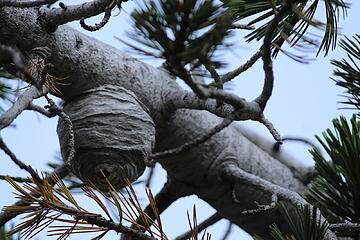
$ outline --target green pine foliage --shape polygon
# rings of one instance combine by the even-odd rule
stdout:
[[[337,34],[337,26],[339,14],[340,12],[345,17],[348,4],[341,0],[317,0],[313,1],[307,0],[299,0],[297,1],[293,1],[292,7],[286,12],[273,35],[273,43],[276,47],[274,50],[274,55],[276,55],[286,40],[289,41],[293,47],[300,39],[307,43],[313,45],[314,41],[304,35],[310,25],[324,28],[324,34],[318,50],[318,55],[321,50],[325,50],[325,55],[336,46]],[[283,6],[284,2],[283,0],[222,0],[226,7],[228,7],[234,11],[237,20],[250,19],[250,20],[247,24],[251,26],[257,24],[262,24],[245,37],[248,41],[257,40],[261,40],[265,35],[272,18]],[[326,16],[323,23],[314,20],[315,14],[320,4],[324,4]]]
[[[280,209],[286,221],[289,225],[291,233],[284,235],[275,224],[270,226],[271,231],[270,234],[274,240],[320,240],[324,238],[325,233],[328,229],[328,225],[325,221],[321,221],[320,217],[316,214],[317,208],[306,205],[301,208],[297,208],[291,211],[287,210],[284,204],[280,204]],[[253,240],[261,240],[261,238],[256,236]]]
[[[3,109],[4,104],[2,103],[13,103],[14,93],[11,87],[6,81],[6,80],[11,79],[15,79],[15,77],[9,73],[4,70],[0,68],[0,113],[4,111],[4,107]]]
[[[347,59],[343,59],[340,61],[336,60],[332,60],[331,63],[337,68],[334,72],[334,75],[340,78],[335,79],[336,85],[340,86],[346,89],[344,96],[348,99],[344,102],[341,102],[345,104],[354,106],[359,112],[357,114],[360,118],[360,67],[359,63],[360,59],[360,35],[356,35],[351,39],[346,37],[340,42],[339,46],[346,51],[347,55]]]
[[[166,65],[170,71],[177,68],[176,65],[186,66],[188,63],[195,67],[204,62],[218,67],[223,63],[215,59],[215,51],[225,46],[224,41],[230,34],[229,29],[233,21],[233,15],[228,11],[226,11],[216,4],[214,0],[153,0],[142,2],[143,6],[133,12],[131,16],[134,22],[135,28],[134,32],[129,33],[129,37],[143,47],[138,47],[132,44],[124,42],[137,51],[146,55],[166,59]]]
[[[343,116],[332,121],[336,132],[327,129],[323,134],[324,140],[317,136],[316,137],[328,154],[331,160],[330,162],[326,161],[319,151],[314,148],[311,152],[315,161],[315,167],[319,175],[315,180],[313,187],[309,189],[305,196],[308,201],[319,207],[324,214],[328,217],[330,221],[339,222],[348,221],[356,223],[360,223],[360,121],[357,121],[354,114],[349,124]]]

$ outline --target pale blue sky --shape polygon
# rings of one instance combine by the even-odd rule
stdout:
[[[338,110],[342,106],[336,102],[344,100],[337,95],[342,94],[342,89],[336,86],[330,78],[333,68],[328,62],[333,58],[338,59],[346,56],[339,47],[325,58],[321,56],[311,63],[306,65],[295,62],[282,54],[274,61],[275,85],[273,95],[265,111],[267,118],[271,120],[280,133],[284,136],[297,136],[312,139],[315,134],[319,134],[331,125],[331,120],[341,114],[349,117],[352,111]],[[26,111],[14,121],[15,127],[10,127],[2,131],[2,136],[8,145],[16,154],[18,158],[31,165],[38,170],[48,170],[45,166],[46,162],[50,161],[59,149],[56,131],[57,119],[47,119],[35,113]],[[170,239],[188,230],[186,215],[186,210],[191,210],[193,205],[197,205],[197,216],[200,221],[215,213],[213,209],[196,197],[188,197],[179,201],[163,214],[164,229]],[[128,15],[131,11],[133,4],[129,2],[123,4],[124,9],[120,15],[112,18],[104,28],[94,33],[84,32],[94,37],[120,49],[127,48],[113,37],[126,38],[124,31],[130,28]],[[232,91],[248,100],[252,99],[260,93],[263,82],[262,64],[260,60],[254,68],[243,74],[232,84]],[[229,62],[229,70],[240,65],[257,50],[260,44],[246,43],[239,35],[232,40],[236,44],[232,52],[224,55],[224,59]],[[352,1],[352,7],[349,11],[349,17],[344,21],[340,21],[340,33],[349,36],[359,33],[360,14],[360,1]],[[307,146],[295,143],[287,143],[283,146],[298,159],[308,165],[313,165]],[[14,176],[24,176],[24,172],[19,170],[1,151],[0,155],[2,170],[1,174],[6,174]],[[2,195],[0,199],[0,207],[14,203],[12,189],[4,182],[0,182],[0,188]],[[221,239],[227,222],[223,220],[207,230],[213,235],[212,240]],[[165,180],[165,175],[158,165],[152,190],[155,194],[161,187]],[[257,123],[247,122],[242,123],[256,130],[267,138],[272,139],[265,128]],[[239,230],[233,230],[230,240],[240,239],[247,240],[251,238]],[[38,239],[45,239],[46,232],[39,234]],[[79,30],[79,22],[69,24]],[[105,239],[118,239],[113,235],[109,234]],[[148,63],[157,66],[158,62],[147,60]],[[84,237],[73,237],[69,239],[87,239]],[[37,100],[38,104],[43,105],[45,101]],[[144,194],[144,189],[139,189],[139,194]],[[310,52],[309,57],[313,58],[315,54]],[[88,199],[81,199],[87,205]]]

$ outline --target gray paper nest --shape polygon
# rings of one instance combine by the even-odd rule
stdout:
[[[107,190],[107,185],[101,173],[100,169],[117,189],[124,186],[123,180],[125,177],[132,181],[136,180],[143,172],[145,168],[144,158],[147,158],[152,151],[155,139],[155,129],[154,124],[146,108],[136,97],[133,93],[119,86],[107,85],[86,91],[76,98],[65,103],[64,110],[72,121],[75,134],[75,157],[71,163],[72,172],[86,183],[93,183],[102,190]],[[63,160],[69,153],[67,128],[60,118],[57,129]]]

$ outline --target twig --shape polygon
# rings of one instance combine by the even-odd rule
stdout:
[[[305,205],[309,205],[299,194],[295,192],[280,186],[272,183],[262,178],[255,175],[249,173],[239,168],[236,163],[228,161],[223,161],[225,162],[218,167],[222,175],[220,176],[227,181],[229,181],[234,184],[245,184],[253,187],[261,191],[272,195],[276,194],[280,199],[288,202],[295,206],[302,207]],[[337,239],[335,235],[332,231],[328,230],[326,234],[325,240],[335,240]],[[325,217],[320,217],[321,221],[325,221]],[[321,215],[320,211],[318,211],[317,214]]]
[[[360,233],[360,223],[355,223],[348,222],[344,223],[330,224],[329,227],[332,230],[338,235],[352,237],[356,236],[358,237]]]
[[[37,6],[41,6],[47,4],[52,4],[58,1],[59,0],[44,0],[26,1],[8,0],[0,0],[0,8],[6,6],[10,7],[25,8],[33,7]]]
[[[25,182],[30,183],[33,181],[29,178],[17,177],[6,175],[0,175],[0,180],[7,180],[4,178],[9,177],[16,182],[24,183]]]
[[[81,27],[88,31],[96,31],[100,29],[106,25],[110,19],[111,15],[111,9],[106,11],[105,10],[105,14],[103,18],[100,22],[100,23],[95,24],[94,26],[88,25],[85,23],[85,19],[83,17],[80,21],[80,23]]]
[[[259,119],[256,120],[258,121],[264,125],[269,131],[275,140],[276,140],[281,143],[281,137],[279,133],[275,128],[271,122],[267,119],[265,117],[262,113]]]
[[[42,114],[43,115],[50,118],[57,116],[54,112],[51,112],[39,106],[32,103],[31,103],[27,106],[26,110],[30,110],[35,111]]]
[[[99,215],[95,216],[73,216],[78,220],[83,220],[91,224],[93,224],[99,227],[104,227],[110,230],[114,230],[118,233],[122,233],[127,235],[136,239],[149,240],[157,240],[157,238],[149,236],[138,230],[133,229],[129,227],[124,226],[120,224],[117,224],[111,220],[108,220],[101,216],[102,215]]]
[[[193,91],[200,99],[205,99],[209,97],[207,92],[206,89],[205,89],[194,81],[191,76],[185,68],[185,67],[178,64],[177,65],[177,69],[171,69],[173,68],[168,69],[169,71],[178,76],[185,81],[185,82]]]
[[[1,136],[0,137],[0,147],[10,158],[19,168],[24,170],[28,172],[32,177],[35,181],[42,182],[42,180],[36,171],[29,165],[24,164],[23,162],[18,159],[17,158],[13,152],[9,149],[3,140]]]
[[[67,156],[64,162],[66,166],[70,167],[75,156],[75,136],[71,119],[70,118],[64,111],[55,104],[55,102],[46,95],[45,96],[45,97],[49,104],[49,106],[45,106],[48,108],[54,113],[60,117],[65,123],[66,127],[67,125],[69,139],[68,144],[69,151]]]
[[[176,109],[185,108],[189,109],[206,110],[217,115],[218,116],[226,118],[233,119],[238,121],[243,120],[254,120],[264,124],[264,126],[268,128],[269,132],[271,133],[275,140],[280,141],[280,135],[274,127],[271,122],[264,117],[262,110],[257,102],[249,102],[233,94],[224,91],[220,89],[209,88],[207,89],[209,96],[216,99],[208,99],[204,100],[197,97],[194,93],[185,91],[179,91],[173,94],[167,96],[166,103],[169,112],[175,111]],[[216,100],[221,100],[225,103],[218,107]]]
[[[208,63],[203,63],[204,66],[208,71],[210,73],[216,84],[216,88],[219,89],[223,89],[223,82],[216,70],[213,66]],[[217,105],[218,107],[222,105],[224,103],[220,100],[217,100]]]
[[[256,209],[246,210],[247,211],[242,211],[242,214],[246,216],[255,215],[257,214],[266,212],[275,208],[278,202],[278,199],[277,194],[273,194],[271,198],[271,203],[269,204],[263,205],[256,203],[257,204],[257,208]]]
[[[35,86],[31,86],[31,87],[21,94],[12,106],[4,113],[0,116],[0,129],[2,129],[10,125],[20,113],[26,109],[33,100],[47,93],[48,89],[45,87],[43,87],[42,92],[38,90]]]
[[[204,66],[208,71],[210,73],[216,84],[218,89],[223,89],[223,82],[216,70],[213,66],[207,63],[203,63]]]
[[[202,231],[208,227],[214,224],[219,221],[223,218],[220,214],[216,212],[216,213],[211,216],[202,222],[203,223],[198,224],[197,229],[198,229],[198,233]],[[184,240],[189,239],[192,235],[192,231],[189,231],[175,238],[174,240]]]
[[[47,9],[42,12],[39,20],[42,21],[49,31],[55,31],[57,26],[73,21],[82,19],[83,18],[89,18],[97,15],[103,12],[108,8],[113,8],[110,6],[115,6],[118,1],[114,0],[94,0],[92,1],[77,5],[71,5],[64,8],[58,7],[60,8]]]
[[[244,24],[233,24],[232,26],[231,24],[231,29],[241,29],[250,30],[254,30],[255,28],[256,27]]]
[[[231,80],[247,70],[251,67],[252,67],[255,62],[262,56],[262,52],[261,51],[257,51],[253,56],[251,56],[249,60],[242,65],[236,69],[224,75],[221,79],[222,82],[225,83]]]
[[[206,134],[195,139],[191,141],[187,142],[180,146],[175,148],[156,153],[152,154],[149,158],[150,160],[150,164],[154,163],[158,159],[159,159],[173,155],[178,154],[181,152],[188,150],[198,145],[203,143],[213,136],[214,135],[222,130],[228,126],[232,123],[232,119],[224,119],[221,123],[217,125],[213,128]]]
[[[69,171],[67,167],[63,165],[55,170],[55,171],[46,178],[51,185],[55,185],[56,182],[54,181],[53,176],[56,175],[61,179],[65,177],[69,174]],[[0,214],[0,226],[2,226],[7,222],[16,217],[19,213],[17,212],[2,211]],[[30,203],[26,201],[22,200],[20,200],[15,203],[11,206],[28,206]],[[34,194],[34,197],[39,197],[39,195]]]
[[[258,102],[262,110],[264,110],[267,102],[272,94],[273,86],[274,79],[273,70],[271,55],[271,50],[272,40],[273,34],[278,24],[282,19],[283,15],[287,12],[291,5],[291,1],[287,1],[285,4],[276,15],[268,27],[265,35],[262,47],[263,71],[264,69],[265,75],[263,89],[261,93],[254,101]]]
[[[155,169],[156,166],[152,167],[151,167],[149,171],[149,174],[146,180],[146,185],[145,183],[146,188],[150,188],[151,183],[154,175]]]
[[[228,226],[222,238],[222,240],[227,240],[227,239],[229,236],[232,230],[233,225],[230,221],[228,224]]]
[[[280,142],[275,143],[273,147],[273,151],[278,152],[280,149],[281,141],[282,142],[289,141],[295,141],[304,143],[312,147],[313,148],[318,150],[318,152],[321,152],[319,148],[311,141],[307,139],[298,137],[283,137]]]

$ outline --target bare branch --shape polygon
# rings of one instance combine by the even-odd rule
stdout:
[[[223,82],[216,70],[213,66],[208,63],[203,63],[204,67],[208,70],[214,80],[216,84],[216,88],[219,89],[223,89]],[[218,100],[217,101],[217,105],[218,107],[222,105],[223,103],[222,101]]]
[[[348,222],[344,223],[330,224],[329,227],[332,231],[336,231],[335,232],[338,236],[349,237],[359,237],[360,231],[360,223],[355,223]]]
[[[87,18],[98,15],[103,12],[116,6],[117,2],[116,0],[92,0],[94,1],[83,3],[84,4],[66,6],[66,8],[62,8],[62,7],[50,9],[45,9],[41,14],[40,20],[47,26],[49,30],[55,30],[57,26],[73,21],[82,19],[83,18]]]
[[[200,99],[205,99],[209,97],[206,90],[200,85],[196,83],[188,72],[185,68],[186,67],[179,65],[181,64],[177,64],[177,69],[169,69],[172,73],[178,76],[185,81],[185,82],[193,91]]]
[[[231,29],[241,29],[250,30],[254,30],[255,28],[254,26],[242,24],[233,24],[232,26],[231,24]]]
[[[84,18],[81,19],[80,22],[81,27],[88,31],[96,31],[100,29],[106,25],[110,19],[111,15],[111,9],[106,11],[105,10],[105,14],[103,18],[100,23],[96,24],[94,25],[96,26],[91,26],[86,24]]]
[[[0,138],[0,147],[10,158],[19,168],[25,170],[31,175],[34,180],[40,182],[42,181],[40,177],[36,171],[29,165],[24,164],[23,162],[18,159],[17,158],[13,152],[9,149],[3,140],[1,136]]]
[[[58,1],[59,0],[42,0],[26,1],[8,0],[0,0],[0,8],[5,6],[21,8],[27,8],[31,7],[40,6],[48,4],[52,4]]]
[[[145,188],[150,188],[152,180],[153,180],[153,178],[155,170],[155,165],[154,167],[150,167],[149,175],[148,176],[146,180],[145,186],[147,187]]]
[[[252,215],[253,215],[261,213],[266,212],[275,208],[278,202],[278,199],[277,194],[273,194],[272,196],[271,203],[265,205],[256,203],[258,207],[258,208],[244,211],[241,213],[247,216]]]
[[[254,63],[262,56],[262,52],[261,51],[257,51],[253,56],[251,56],[249,60],[242,65],[236,69],[224,75],[221,79],[222,82],[225,83],[233,79],[253,66]]]
[[[203,223],[198,224],[198,233],[199,233],[208,227],[214,224],[219,221],[223,218],[220,214],[216,212],[216,213],[211,216],[202,222]],[[186,240],[192,237],[192,231],[189,231],[175,238],[175,240]]]
[[[221,79],[215,68],[211,65],[207,63],[203,63],[204,66],[208,71],[210,73],[216,84],[218,89],[223,89],[223,82],[222,77]]]
[[[228,226],[222,238],[222,240],[227,240],[227,239],[229,236],[232,230],[233,225],[230,221],[228,224]]]
[[[264,40],[262,47],[263,71],[264,69],[265,75],[263,89],[259,97],[256,98],[255,101],[258,102],[262,110],[264,110],[267,102],[272,94],[273,86],[274,79],[271,53],[271,49],[272,41],[273,34],[278,24],[282,19],[283,16],[290,7],[292,1],[287,1],[286,3],[280,10],[276,15],[267,28],[267,31],[265,35]]]
[[[237,121],[244,120],[254,120],[259,122],[263,124],[267,128],[274,138],[275,140],[280,141],[281,139],[280,135],[274,127],[271,122],[264,117],[262,110],[257,102],[249,102],[231,93],[226,92],[220,89],[208,88],[210,89],[206,89],[208,92],[208,96],[217,99],[208,99],[204,100],[197,97],[194,93],[185,91],[180,91],[172,92],[172,94],[167,95],[167,102],[166,106],[168,106],[170,112],[180,108],[194,109],[201,110],[206,110],[217,115],[217,116],[237,120]],[[219,106],[218,105],[216,100],[220,100],[226,103]]]
[[[222,173],[221,177],[228,181],[232,182],[234,184],[238,183],[241,184],[245,184],[253,187],[261,191],[272,195],[276,194],[280,199],[288,202],[293,205],[298,207],[302,207],[305,205],[311,205],[305,201],[299,194],[295,192],[280,186],[272,183],[257,176],[249,173],[241,169],[234,163],[229,161],[224,161],[219,167],[220,172]],[[335,240],[337,239],[334,233],[329,230],[326,233],[325,240]],[[321,221],[325,221],[325,217],[320,217]],[[321,215],[320,211],[318,210],[317,214]]]
[[[279,151],[281,143],[282,142],[289,141],[293,141],[305,143],[307,145],[318,150],[318,152],[321,152],[319,147],[317,146],[311,141],[307,139],[298,137],[285,137],[281,139],[281,142],[279,142],[275,143],[273,147],[273,151]]]
[[[32,102],[27,106],[26,110],[30,110],[35,111],[42,114],[43,115],[47,117],[51,118],[55,116],[58,116],[53,112],[51,112],[47,110],[46,109],[32,103]]]
[[[35,86],[32,86],[19,96],[15,103],[4,113],[0,116],[0,129],[2,129],[10,125],[20,113],[26,109],[33,100],[43,95],[48,91],[46,87],[43,87],[43,89],[41,93]]]
[[[281,137],[279,133],[275,128],[271,122],[268,119],[267,120],[263,114],[256,120],[258,121],[264,125],[269,131],[272,134],[273,138],[279,142],[281,142]]]
[[[150,160],[150,164],[154,163],[158,159],[159,159],[171,156],[190,149],[198,145],[203,143],[216,134],[228,126],[232,123],[232,119],[224,119],[221,123],[217,125],[213,128],[206,134],[195,139],[193,141],[187,142],[180,146],[176,148],[167,150],[160,152],[152,154],[149,158]]]

